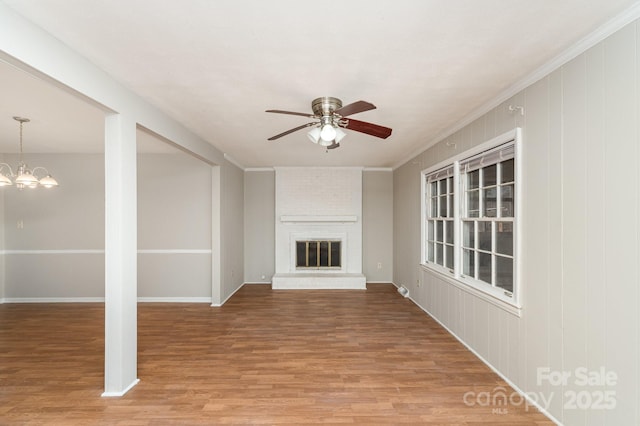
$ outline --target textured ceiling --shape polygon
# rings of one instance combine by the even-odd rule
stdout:
[[[427,146],[437,136],[508,87],[547,62],[635,2],[628,0],[386,0],[312,1],[291,0],[251,1],[163,0],[3,0],[9,6],[99,66],[123,84],[246,167],[283,165],[326,165],[393,166],[409,154]],[[18,133],[12,115],[34,113],[33,150],[54,152],[65,150],[88,152],[102,149],[103,126],[100,112],[84,102],[3,64],[0,68],[2,99],[0,129],[4,151],[6,131]],[[269,143],[266,138],[309,121],[303,117],[264,113],[268,109],[310,112],[310,101],[319,96],[336,96],[346,104],[360,99],[374,103],[378,108],[352,117],[394,128],[391,138],[384,140],[349,131],[340,148],[329,152],[309,142],[303,130]]]

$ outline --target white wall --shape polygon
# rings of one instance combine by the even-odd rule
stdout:
[[[99,154],[27,154],[24,159],[30,166],[45,166],[60,183],[59,187],[50,189],[18,190],[13,186],[0,189],[4,195],[5,267],[4,271],[5,285],[5,299],[37,298],[104,298],[104,156]],[[5,160],[11,164],[17,163],[17,155],[5,155]]]
[[[362,175],[363,271],[368,281],[391,282],[393,277],[393,173],[389,170],[369,170],[365,168]],[[262,274],[268,282],[275,272],[275,172],[271,170],[246,170],[245,178],[245,282],[262,282]],[[382,263],[382,268],[378,270],[378,263]]]
[[[46,166],[60,182],[59,188],[18,191],[15,187],[2,187],[4,247],[2,277],[7,283],[4,297],[8,300],[101,300],[104,296],[104,156],[100,154],[31,154],[26,158],[29,164]],[[144,299],[211,301],[211,166],[184,153],[172,154],[138,154],[138,161],[138,296]],[[11,164],[17,160],[14,155],[4,155]],[[24,228],[17,227],[19,221]]]
[[[185,153],[180,152],[175,154],[138,154],[138,183],[138,298],[182,298],[211,300],[211,217],[212,193],[211,166]]]
[[[602,424],[639,425],[640,380],[639,376],[640,302],[638,261],[640,240],[639,177],[637,166],[640,161],[638,129],[640,120],[638,23],[633,23],[560,68],[397,169],[394,176],[394,235],[395,247],[394,282],[408,286],[413,300],[448,328],[479,355],[523,391],[551,397],[550,414],[565,424]],[[519,317],[452,285],[440,276],[418,266],[420,253],[420,170],[515,127],[522,126],[523,225],[522,242],[522,313]],[[606,388],[614,392],[616,407],[611,410],[570,408],[568,396],[572,393],[594,398],[602,387],[580,386],[576,381],[576,368],[597,372],[600,367],[617,375],[617,384]],[[571,374],[565,385],[554,385],[538,376],[539,367]],[[524,106],[524,117],[507,111],[509,104]]]
[[[393,174],[391,170],[369,170],[365,168],[362,176],[363,180],[362,187],[363,194],[362,206],[363,260],[363,270],[368,282],[384,282],[389,283],[393,281]]]
[[[221,166],[221,225],[221,263],[222,267],[220,295],[221,303],[225,301],[244,284],[244,171],[231,163],[225,160]]]
[[[246,283],[270,282],[275,270],[275,170],[258,170],[256,171],[246,171],[244,178],[244,199],[245,213],[244,236],[245,240],[244,277]]]

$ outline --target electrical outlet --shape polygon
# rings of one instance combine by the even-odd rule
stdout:
[[[382,269],[382,264],[383,263],[379,262],[377,264],[377,269]]]
[[[17,223],[17,229],[23,229],[24,227],[24,225],[23,220],[19,220]]]

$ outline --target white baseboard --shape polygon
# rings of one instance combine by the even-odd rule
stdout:
[[[126,388],[122,391],[114,392],[108,392],[106,391],[101,394],[102,397],[120,397],[127,393],[127,392],[135,386],[140,382],[140,378],[137,378]]]
[[[141,303],[211,303],[211,297],[138,297],[137,301]]]
[[[219,304],[212,303],[211,306],[214,307],[221,307],[237,292],[246,284],[244,283],[241,285],[235,290],[223,301]]]
[[[272,284],[271,281],[262,281],[258,282],[246,282],[242,285],[255,285],[264,284],[268,285]]]
[[[1,299],[0,303],[105,303],[105,297],[38,297],[36,298],[9,298]],[[140,303],[211,303],[211,297],[138,297],[137,300]]]
[[[33,298],[5,298],[3,303],[105,303],[105,297],[35,297]]]

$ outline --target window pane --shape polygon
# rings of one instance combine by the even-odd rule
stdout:
[[[479,217],[479,190],[474,190],[476,191],[471,191],[467,192],[467,217]]]
[[[435,262],[438,264],[443,265],[443,244],[437,243],[436,244],[436,258]]]
[[[446,179],[443,179],[438,181],[439,187],[439,191],[438,195],[442,195],[447,193],[447,183]]]
[[[489,188],[483,191],[483,217],[497,217],[497,188],[493,187],[494,188]]]
[[[427,239],[433,241],[434,239],[434,224],[432,220],[428,220],[430,221],[427,221]]]
[[[475,253],[474,251],[463,249],[463,274],[473,278],[475,278]]]
[[[467,189],[477,189],[479,186],[479,170],[474,170],[474,171],[467,173]]]
[[[501,183],[506,183],[515,181],[514,180],[514,161],[515,160],[511,159],[510,160],[504,161],[500,163],[501,165]]]
[[[501,217],[514,217],[514,185],[505,185],[500,187],[501,211]]]
[[[431,197],[431,202],[430,217],[434,218],[438,216],[437,211],[438,213],[437,206],[437,202],[438,198],[437,197],[433,197],[432,199]]]
[[[454,258],[453,251],[453,246],[449,245],[445,245],[446,255],[446,267],[453,269]]]
[[[510,292],[513,292],[513,259],[499,256],[496,256],[496,286],[504,289]]]
[[[480,250],[491,251],[492,246],[491,235],[491,222],[477,222],[478,230],[478,247]]]
[[[427,260],[430,262],[434,262],[434,243],[429,242],[427,245]]]
[[[445,232],[446,230],[445,241],[446,243],[453,244],[453,232],[454,224],[452,220],[449,220],[445,222]]]
[[[448,213],[447,217],[452,217],[454,216],[453,212],[454,208],[454,204],[453,195],[449,195],[448,198],[448,207],[449,205]]]
[[[502,254],[513,255],[513,223],[509,222],[496,222],[496,252]]]
[[[483,177],[482,179],[483,181],[482,186],[485,187],[496,185],[497,181],[496,182],[497,167],[495,164],[494,165],[482,168]]]
[[[436,221],[436,241],[444,242],[443,241],[443,221]]]
[[[463,223],[463,247],[475,248],[474,222],[468,222],[468,221]]]
[[[453,193],[453,177],[449,177],[447,180],[448,184],[448,193]]]
[[[313,242],[309,242],[308,249],[308,266],[311,267],[317,267],[318,265],[318,258],[317,260],[318,252],[318,243],[314,241]]]
[[[484,282],[491,284],[491,255],[486,253],[478,252],[478,279]]]
[[[448,196],[444,195],[439,197],[439,216],[442,217],[446,217],[447,215],[447,197]]]
[[[430,185],[430,196],[433,197],[437,196],[437,182],[432,182]]]

